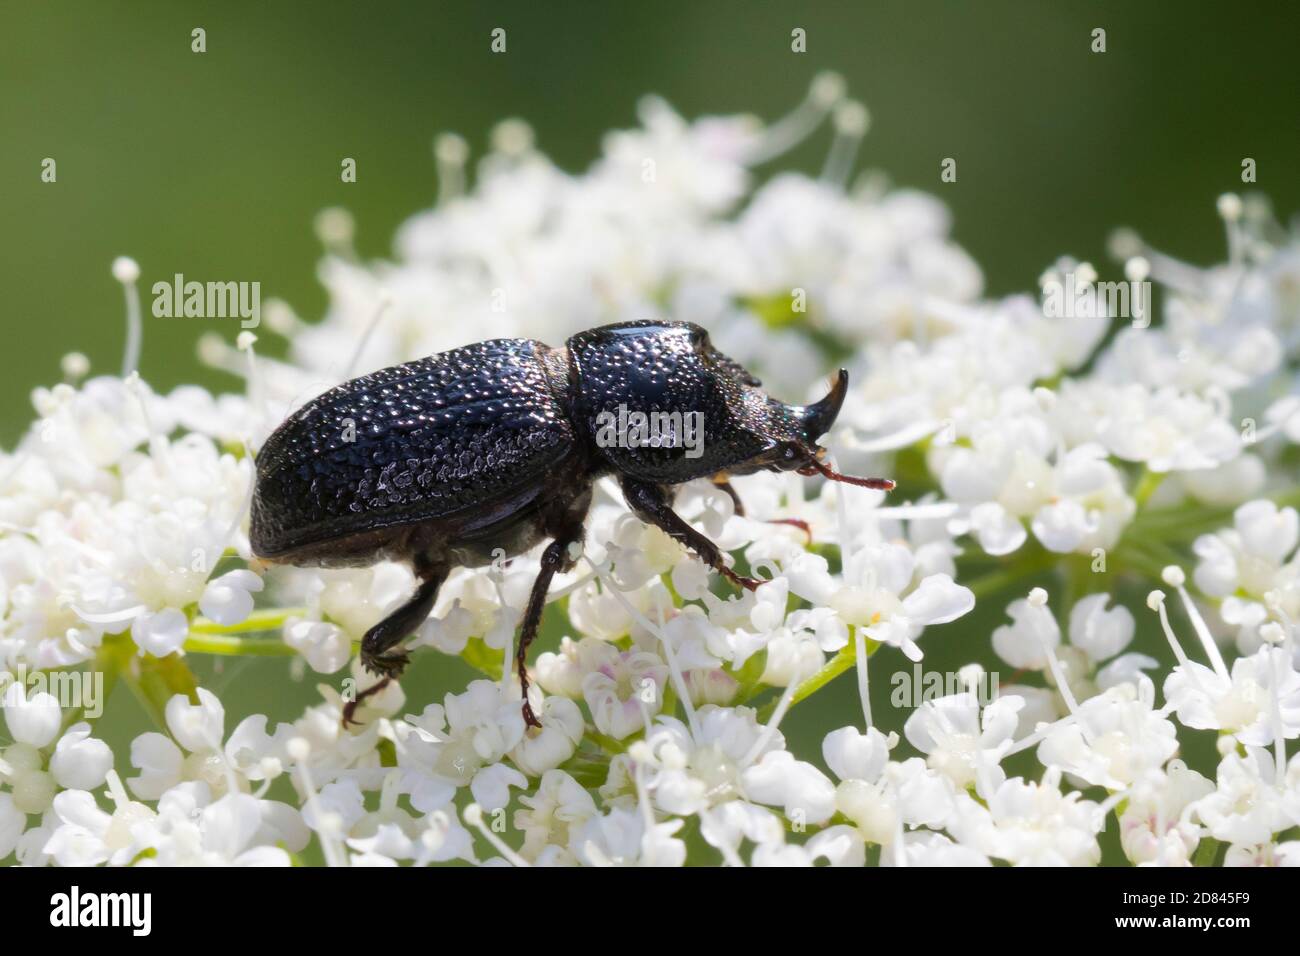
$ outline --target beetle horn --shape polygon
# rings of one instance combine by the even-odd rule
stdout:
[[[844,369],[840,369],[827,395],[821,400],[802,409],[800,416],[805,434],[810,442],[814,442],[822,435],[830,431],[843,405],[848,390],[848,372]]]
[[[814,444],[816,439],[831,429],[841,409],[847,394],[848,382],[848,371],[840,369],[827,395],[820,401],[803,408],[800,415],[808,444],[802,446],[808,457],[806,463],[798,469],[799,473],[810,476],[819,474],[830,480],[872,489],[888,491],[895,487],[895,482],[889,479],[859,477],[842,474],[822,460],[827,452]]]

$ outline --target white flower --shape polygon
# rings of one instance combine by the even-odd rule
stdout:
[[[549,694],[574,699],[581,698],[583,680],[586,673],[581,658],[583,643],[566,636],[561,641],[559,652],[545,652],[539,655],[533,668],[533,674],[538,685]]]
[[[514,813],[514,826],[524,832],[524,844],[520,851],[526,859],[535,860],[550,846],[561,847],[569,859],[573,858],[568,848],[585,823],[597,815],[597,808],[590,794],[569,775],[559,770],[549,770],[544,773],[535,794],[520,796],[520,802],[524,808]]]
[[[12,794],[0,792],[0,853],[7,856],[14,851],[27,826],[27,814],[16,806]]]
[[[422,625],[419,638],[411,643],[412,647],[425,642],[446,654],[459,655],[465,648],[470,637],[475,636],[479,629],[476,616],[461,605],[461,599],[457,597],[444,617],[432,616]]]
[[[1059,788],[1059,772],[1049,769],[1040,783],[1017,778],[1005,780],[987,798],[987,808],[965,794],[958,794],[956,811],[947,829],[963,845],[989,856],[1019,865],[1063,865],[1078,866],[1097,865],[1102,853],[1096,839],[1101,820],[1095,803],[1082,799],[1077,792],[1063,793]]]
[[[443,808],[455,788],[469,785],[475,801],[490,812],[508,804],[510,786],[526,787],[524,774],[500,762],[524,737],[525,727],[519,701],[506,698],[497,682],[480,680],[472,682],[463,695],[447,694],[443,705],[429,704],[419,718],[399,726],[399,765],[403,769],[402,791],[411,795],[411,804],[423,813]]]
[[[1121,844],[1127,857],[1135,864],[1188,865],[1199,843],[1200,830],[1189,818],[1188,808],[1215,789],[1213,783],[1178,760],[1169,761],[1163,773],[1150,774],[1134,787],[1119,819]]]
[[[1017,714],[1024,705],[1023,699],[1013,696],[999,698],[982,709],[975,694],[967,692],[926,701],[905,722],[904,732],[909,742],[926,756],[926,765],[946,776],[958,788],[965,789],[979,782],[983,790],[1004,778],[998,763],[1012,744],[1018,721]]]
[[[1278,788],[1272,755],[1262,748],[1249,747],[1245,755],[1231,753],[1224,757],[1217,770],[1215,790],[1192,803],[1191,808],[1196,817],[1216,839],[1236,844],[1259,844],[1271,841],[1273,834],[1299,823],[1294,798]]]
[[[575,857],[583,864],[589,866],[681,866],[686,860],[686,844],[673,836],[683,826],[680,820],[658,823],[647,829],[645,817],[639,811],[615,809],[606,815],[589,818],[571,839],[571,846]]]
[[[784,748],[784,739],[778,732],[766,736],[752,709],[745,707],[732,708],[704,705],[695,713],[698,732],[694,735],[686,725],[676,718],[660,716],[633,757],[634,765],[611,766],[611,779],[601,791],[608,801],[616,793],[617,783],[611,786],[617,772],[633,773],[636,764],[642,765],[647,773],[645,784],[651,792],[656,805],[670,814],[694,814],[745,796],[747,789],[742,778],[747,760],[754,761]]]
[[[1020,548],[1027,537],[1023,524],[1028,521],[1040,543],[1051,551],[1088,553],[1096,547],[1112,548],[1135,512],[1136,505],[1124,491],[1118,470],[1107,461],[1105,448],[1092,441],[1068,449],[1045,416],[1039,398],[1026,390],[1009,390],[1000,397],[999,417],[982,421],[973,426],[969,447],[942,447],[935,450],[935,466],[945,493],[969,508],[967,521],[954,524],[957,531],[969,527],[986,553],[1003,556]]]
[[[1051,613],[1044,608],[1033,606],[1027,599],[1017,599],[1007,606],[1007,614],[1012,620],[1011,625],[1001,625],[993,632],[992,641],[994,649],[1003,661],[1016,669],[1043,670],[1048,666],[1047,648],[1054,649],[1060,645],[1061,637],[1059,627]]]
[[[742,784],[747,795],[759,803],[781,806],[787,818],[818,825],[827,821],[835,811],[835,785],[811,764],[796,760],[792,754],[784,750],[770,752],[742,772]]]
[[[915,758],[898,763],[888,760],[889,751],[897,744],[897,735],[885,736],[873,727],[864,735],[853,728],[842,728],[827,735],[823,742],[823,757],[840,780],[835,793],[835,808],[851,821],[863,842],[892,845],[904,826],[943,826],[952,812],[954,788],[947,778],[926,766],[923,760]]]
[[[1098,664],[1119,654],[1132,642],[1135,628],[1135,622],[1132,613],[1121,604],[1107,610],[1111,597],[1106,594],[1091,594],[1077,601],[1070,613],[1069,624],[1070,644],[1084,651],[1093,662]]]
[[[656,654],[643,651],[621,651],[610,644],[590,645],[590,658],[584,662],[586,672],[582,681],[582,692],[598,731],[621,740],[640,729],[662,709],[664,688],[668,678],[668,669]]]
[[[328,622],[290,617],[285,621],[283,633],[284,643],[301,653],[311,668],[320,673],[335,673],[347,665],[352,655],[352,640],[338,625]]]
[[[1028,534],[1022,521],[1010,513],[1001,503],[988,501],[976,505],[970,510],[969,520],[970,526],[983,550],[990,555],[1000,556],[1012,553],[1020,548],[1027,540]]]
[[[903,843],[903,855],[909,866],[926,867],[991,867],[992,863],[984,854],[956,843],[944,834],[927,831],[914,831],[906,834]],[[882,854],[882,865],[896,866],[897,853]]]
[[[107,744],[90,736],[91,728],[88,723],[79,722],[70,727],[60,738],[50,759],[50,771],[61,787],[71,790],[92,790],[102,785],[113,765],[113,754]]]
[[[252,571],[242,569],[229,572],[209,582],[199,600],[199,609],[206,616],[220,625],[231,626],[245,621],[253,609],[253,593],[260,592],[264,586],[262,579]]]
[[[1199,561],[1192,575],[1197,587],[1208,596],[1222,599],[1220,613],[1225,622],[1236,627],[1238,644],[1244,654],[1252,652],[1260,646],[1259,628],[1270,616],[1266,595],[1272,594],[1294,621],[1300,613],[1300,559],[1295,552],[1300,539],[1300,516],[1294,508],[1278,508],[1272,501],[1256,500],[1242,505],[1234,511],[1234,528],[1198,537],[1193,546]]]
[[[10,734],[16,742],[37,749],[45,748],[57,738],[61,726],[62,711],[56,698],[51,694],[41,691],[26,696],[22,683],[12,683],[5,689],[3,697],[3,712]]]
[[[910,660],[920,660],[923,655],[916,641],[926,626],[949,622],[969,612],[975,604],[974,594],[944,574],[929,575],[912,587],[915,559],[910,550],[903,545],[891,544],[865,550],[855,555],[844,585],[830,593],[829,604],[847,625],[863,627],[872,640],[899,647]]]
[[[82,866],[102,864],[128,865],[144,847],[137,836],[137,827],[155,819],[155,811],[138,802],[130,800],[114,772],[109,775],[109,795],[115,805],[112,814],[99,808],[92,794],[82,790],[69,790],[55,796],[51,813],[53,820],[44,833],[40,853],[61,866]]]
[[[143,799],[158,799],[165,792],[183,781],[201,781],[217,794],[226,793],[233,783],[237,788],[245,781],[273,778],[281,772],[281,762],[274,743],[265,733],[266,716],[253,714],[240,723],[224,745],[224,708],[216,696],[204,688],[199,688],[197,706],[180,693],[172,697],[166,707],[166,722],[173,739],[153,731],[137,737],[131,746],[131,763],[141,772],[127,781],[132,791]]]
[[[904,826],[920,826],[941,827],[947,824],[954,810],[954,788],[948,778],[926,766],[921,758],[912,758],[904,761],[887,763],[876,781],[853,778],[842,779],[836,789],[835,808],[851,821],[864,842],[895,846]]]
[[[1055,724],[1038,747],[1038,756],[1045,766],[1058,768],[1091,784],[1114,790],[1122,789],[1152,771],[1159,770],[1177,752],[1178,744],[1174,724],[1153,709],[1154,688],[1149,679],[1143,678],[1140,685],[1121,684],[1080,703],[1073,722]]]
[[[131,631],[133,639],[141,652],[146,652],[158,657],[164,657],[181,649],[189,632],[189,622],[184,613],[174,608],[168,608],[159,612],[141,614],[132,624]]]
[[[1051,690],[1015,684],[1003,688],[1003,693],[1022,696],[1028,705],[1021,715],[1021,735],[1032,731],[1038,720],[1052,720],[1065,713],[1065,704],[1056,685],[1056,676],[1049,667],[1048,648],[1054,653],[1076,700],[1084,700],[1103,690],[1123,684],[1139,685],[1143,670],[1157,666],[1157,661],[1143,654],[1121,653],[1132,641],[1136,624],[1130,611],[1121,605],[1108,609],[1111,598],[1108,594],[1091,594],[1080,599],[1069,612],[1069,644],[1062,644],[1059,625],[1048,607],[1036,607],[1023,598],[1012,602],[1006,610],[1013,623],[996,628],[991,642],[1001,660],[1018,669],[1043,672]]]
[[[55,697],[41,690],[25,696],[23,683],[12,683],[4,690],[2,703],[6,721],[14,742],[0,751],[0,783],[7,785],[12,794],[12,808],[26,814],[41,814],[48,810],[63,779],[71,779],[66,763],[61,760],[58,774],[53,773],[53,767],[47,768],[47,752],[60,733],[62,712]],[[100,763],[93,757],[87,773],[92,776]],[[80,734],[86,725],[80,724],[70,730]]]
[[[255,712],[225,736],[226,706],[207,688],[165,701],[166,733],[141,734],[131,745],[133,800],[88,723],[68,727],[55,697],[8,680],[0,771],[0,853],[24,865],[289,865],[312,839],[329,863],[374,867],[478,860],[475,847],[492,846],[487,865],[683,865],[702,840],[728,865],[1090,865],[1100,861],[1099,833],[1114,809],[1123,853],[1137,865],[1189,865],[1202,839],[1225,841],[1228,865],[1300,865],[1300,755],[1276,766],[1300,731],[1300,557],[1291,442],[1300,440],[1295,362],[1300,356],[1300,246],[1250,199],[1222,198],[1232,261],[1202,270],[1127,240],[1125,276],[1167,283],[1162,322],[1113,334],[1105,310],[1063,321],[1049,314],[1049,281],[1074,273],[1095,293],[1090,265],[1058,259],[1037,294],[983,300],[981,271],[950,239],[950,215],[937,199],[862,179],[850,191],[845,161],[867,121],[835,77],[820,76],[796,113],[769,128],[746,116],[685,120],[658,98],[642,102],[640,128],[612,133],[591,169],[570,175],[542,156],[521,120],[498,126],[467,192],[465,143],[439,140],[439,203],[402,225],[393,262],[364,263],[351,251],[351,220],[334,210],[320,217],[328,308],[317,323],[268,302],[266,328],[290,342],[286,362],[204,337],[204,360],[249,378],[248,394],[215,396],[191,385],[157,396],[134,374],[35,391],[36,422],[12,453],[0,452],[0,679],[34,669],[126,666],[148,696],[188,652],[246,649],[245,641],[188,641],[193,618],[246,632],[265,615],[312,670],[374,688],[351,647],[412,594],[413,570],[401,560],[335,570],[252,561],[246,519],[258,445],[290,411],[349,375],[482,339],[523,336],[560,346],[577,330],[647,316],[700,323],[720,348],[795,403],[826,394],[810,385],[842,351],[854,381],[827,444],[844,474],[898,474],[896,495],[766,470],[735,479],[742,507],[706,476],[676,488],[675,511],[765,583],[738,594],[675,538],[631,515],[612,474],[595,481],[583,549],[595,573],[576,567],[553,582],[548,620],[572,631],[534,664],[541,728],[525,728],[507,654],[504,680],[478,680],[409,717],[397,682],[366,699],[360,725],[342,725],[343,691],[322,683],[320,702],[275,728]],[[844,726],[823,738],[824,773],[794,746],[819,716],[803,701],[814,669],[851,663],[854,641],[890,645],[919,662],[923,629],[966,616],[984,588],[1047,557],[1084,593],[1098,589],[1072,575],[1105,551],[1123,580],[1195,537],[1197,586],[1238,640],[1227,664],[1175,567],[1163,577],[1180,592],[1211,667],[1188,662],[1157,595],[1151,599],[1180,664],[1164,674],[1165,708],[1156,710],[1151,658],[1133,651],[1136,623],[1117,593],[1088,593],[1053,616],[1039,588],[991,636],[996,657],[1030,677],[983,707],[970,687],[988,664],[986,646],[950,662],[968,689],[886,717],[921,755],[891,760],[898,733]],[[540,547],[487,569],[454,568],[412,641],[483,666],[513,642],[539,567]],[[777,171],[751,192],[751,167],[788,147],[831,114],[837,143],[821,179]],[[1212,780],[1179,763],[1173,715],[1190,729],[1218,730],[1221,761]],[[1036,745],[1042,779],[1007,778],[1001,763]],[[1207,535],[1203,515],[1238,504],[1232,527]],[[88,362],[71,355],[64,374],[79,382]],[[1110,791],[1100,805],[1081,798],[1085,786]],[[124,284],[139,278],[129,262],[113,271]],[[1025,561],[993,561],[1029,546]]]
[[[692,704],[698,707],[708,704],[719,705],[728,705],[733,703],[740,689],[740,684],[731,674],[720,668],[697,668],[688,671],[684,675],[690,700]]]
[[[585,731],[585,724],[578,706],[572,701],[562,697],[546,698],[538,718],[542,725],[540,730],[533,729],[526,732],[518,744],[510,753],[511,760],[527,775],[536,777],[553,770],[572,756]]]
[[[816,866],[819,860],[825,860],[828,865],[834,867],[862,867],[865,861],[865,846],[853,828],[842,824],[823,829],[809,839],[803,846],[785,845],[772,841],[758,843],[755,847],[752,860],[753,866]]]
[[[1143,463],[1155,473],[1213,468],[1236,457],[1241,452],[1241,437],[1235,424],[1228,419],[1226,403],[1217,403],[1205,397],[1169,386],[1153,390],[1139,384],[1119,385],[1098,381],[1084,383],[1067,381],[1061,390],[1061,401],[1078,427],[1119,459]]]
[[[1293,666],[1291,655],[1283,648],[1265,646],[1250,657],[1240,657],[1232,663],[1230,678],[1195,662],[1175,666],[1164,685],[1164,694],[1184,725],[1198,729],[1213,729],[1232,734],[1247,746],[1264,746],[1272,743],[1278,731],[1285,740],[1300,736],[1300,675]],[[1277,726],[1275,731],[1273,707],[1277,710]]]
[[[1300,867],[1300,841],[1289,841],[1281,844],[1266,843],[1256,846],[1229,846],[1224,859],[1224,867],[1262,866],[1267,867]]]
[[[138,841],[154,853],[140,860],[139,865],[158,866],[198,865],[205,866],[291,866],[292,861],[287,850],[274,844],[283,841],[296,850],[306,842],[306,830],[292,810],[288,830],[276,825],[275,812],[270,803],[242,793],[229,793],[210,803],[206,788],[200,784],[170,792],[160,799],[158,816],[141,824],[134,831]]]
[[[864,735],[852,727],[845,727],[828,733],[823,741],[822,749],[823,757],[833,773],[842,780],[853,779],[872,782],[878,779],[889,759],[890,750],[897,744],[897,736],[886,737],[877,729],[870,727]]]

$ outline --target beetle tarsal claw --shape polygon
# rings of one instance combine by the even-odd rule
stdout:
[[[526,728],[540,730],[544,727],[533,711],[531,704],[525,695],[522,706],[522,714]]]
[[[759,579],[743,576],[725,566],[719,569],[725,578],[737,586],[745,590],[754,591],[765,582]]]
[[[363,645],[360,655],[361,663],[366,671],[377,676],[387,678],[394,678],[399,677],[409,663],[410,655],[408,651],[400,648],[388,649],[379,654],[370,653]]]

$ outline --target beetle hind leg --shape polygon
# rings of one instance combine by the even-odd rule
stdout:
[[[362,641],[360,654],[362,666],[371,673],[390,678],[400,675],[407,662],[408,654],[396,646],[421,626],[431,611],[439,589],[446,576],[445,572],[439,571],[425,576],[410,599],[368,630]]]
[[[343,720],[345,725],[353,723],[353,714],[363,700],[379,692],[402,673],[409,660],[409,653],[397,646],[423,624],[433,607],[440,587],[447,577],[447,569],[439,567],[419,570],[422,580],[412,597],[367,631],[361,643],[360,658],[364,670],[383,678],[380,682],[362,692],[345,706]]]

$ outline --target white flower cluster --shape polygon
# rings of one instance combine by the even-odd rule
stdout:
[[[1054,318],[1033,294],[985,301],[979,269],[948,237],[947,210],[934,198],[847,176],[868,118],[835,77],[819,77],[797,111],[769,127],[745,117],[685,121],[658,99],[643,104],[641,129],[611,134],[597,163],[581,176],[560,171],[536,150],[524,123],[502,123],[468,191],[465,144],[454,136],[439,139],[440,202],[401,228],[395,262],[358,262],[345,213],[321,215],[330,310],[314,324],[273,303],[264,326],[289,338],[288,361],[257,357],[249,332],[234,347],[204,339],[203,357],[247,378],[246,394],[215,397],[193,386],[159,396],[134,374],[85,380],[85,360],[69,356],[66,383],[34,394],[37,419],[15,451],[0,456],[0,683],[9,741],[0,746],[0,855],[24,864],[422,865],[453,860],[516,865],[882,865],[1099,864],[1108,825],[1132,864],[1300,865],[1300,705],[1300,458],[1300,239],[1279,229],[1263,202],[1223,198],[1230,261],[1202,271],[1118,235],[1128,289],[1160,283],[1161,320],[1137,322],[1096,307]],[[843,467],[897,476],[896,496],[767,472],[740,481],[745,511],[708,481],[680,488],[678,511],[766,582],[736,596],[672,539],[630,516],[613,484],[598,483],[582,562],[555,582],[549,601],[567,634],[534,664],[540,730],[525,727],[508,653],[538,564],[536,553],[486,571],[454,571],[413,643],[462,658],[485,676],[412,714],[397,684],[365,699],[357,725],[343,725],[344,704],[371,681],[351,659],[359,637],[410,593],[413,575],[400,565],[316,572],[253,561],[246,538],[253,451],[289,409],[348,376],[484,338],[520,335],[557,343],[581,328],[649,316],[698,322],[776,394],[799,399],[834,362],[850,366],[853,387],[830,443]],[[192,681],[188,656],[283,653],[344,682],[291,723],[248,714],[229,731],[223,701]],[[94,673],[130,681],[151,701],[161,724],[115,758],[86,708],[58,698],[54,678]],[[960,639],[971,659],[955,686],[873,721],[869,661],[922,662],[922,643]],[[820,753],[792,753],[782,732],[833,677],[855,671],[863,718],[824,735]],[[759,181],[757,169],[830,116],[836,137],[821,178],[785,173]],[[1221,763],[1197,771],[1181,760],[1183,742],[1214,731]],[[1100,289],[1091,266],[1062,259],[1042,279]],[[968,624],[977,600],[1005,609],[1006,623],[979,634]],[[1181,643],[1159,584],[1174,590],[1195,643]],[[991,700],[975,688],[1003,664],[1009,670]],[[139,270],[120,261],[114,272],[130,290]]]

